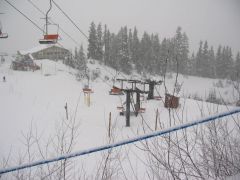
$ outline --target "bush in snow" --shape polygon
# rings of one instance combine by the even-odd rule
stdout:
[[[173,77],[172,73],[170,72],[166,74],[167,79],[172,79]]]
[[[94,81],[95,80],[100,76],[101,72],[96,70],[93,70],[91,74],[91,80]]]
[[[196,93],[191,95],[190,94],[189,98],[192,99],[199,101],[203,101],[203,98],[198,95],[200,94]]]
[[[214,87],[223,88],[224,86],[222,80],[218,80],[217,82],[213,84]]]
[[[207,99],[206,97],[206,102],[208,102],[216,104],[222,104],[222,100],[218,98],[217,97],[215,89],[213,91],[212,89],[209,93]]]
[[[108,81],[110,78],[107,76],[105,76],[104,79],[106,81]]]

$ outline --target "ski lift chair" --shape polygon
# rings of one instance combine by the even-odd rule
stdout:
[[[162,100],[162,97],[160,96],[154,96],[154,99],[157,100]]]
[[[59,25],[57,24],[53,24],[48,22],[48,20],[46,20],[46,24],[44,26],[44,30],[43,39],[40,39],[39,42],[41,44],[56,44],[60,38],[59,34],[58,33],[59,29]],[[49,34],[49,29],[51,29],[50,32]],[[45,18],[48,19],[48,17]]]
[[[88,87],[90,86],[86,85],[85,85],[83,89],[83,92],[86,93],[93,93],[92,89]]]
[[[138,113],[144,113],[146,110],[146,108],[141,107],[140,109],[139,107]]]
[[[123,95],[124,93],[123,94],[122,90],[115,86],[113,86],[113,87],[109,93],[111,95]]]
[[[123,106],[117,106],[117,110],[119,111],[120,116],[123,116],[125,111]]]
[[[59,36],[58,34],[45,34],[43,39],[40,39],[39,42],[41,44],[56,44],[58,42]]]

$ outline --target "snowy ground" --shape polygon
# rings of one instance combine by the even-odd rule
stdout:
[[[0,114],[1,118],[0,135],[0,158],[7,157],[10,152],[16,159],[18,154],[24,151],[26,147],[23,144],[24,138],[31,128],[43,139],[47,139],[56,135],[56,129],[66,117],[64,106],[67,102],[69,114],[69,120],[75,117],[77,124],[79,124],[78,136],[73,151],[80,150],[105,144],[107,143],[107,134],[109,113],[112,112],[112,123],[115,128],[115,141],[142,134],[142,120],[141,116],[136,117],[131,116],[131,128],[125,128],[125,118],[120,116],[116,107],[121,105],[125,100],[125,96],[110,96],[109,93],[110,88],[113,84],[112,79],[116,72],[110,68],[102,66],[96,63],[89,63],[89,70],[101,73],[99,77],[89,83],[94,92],[91,96],[91,103],[90,108],[86,105],[82,88],[86,84],[86,80],[77,81],[75,76],[76,71],[66,66],[60,62],[56,62],[47,60],[36,61],[36,63],[42,66],[42,70],[33,72],[29,71],[28,72],[14,71],[9,68],[11,61],[9,60],[0,66],[0,77],[6,76],[6,82],[0,81]],[[181,107],[175,111],[183,117],[184,121],[189,121],[220,111],[226,110],[226,107],[185,98],[195,94],[197,94],[204,99],[218,81],[216,80],[194,77],[190,77],[179,76],[179,83],[183,85],[180,93],[181,99],[180,98]],[[168,116],[168,112],[164,107],[163,102],[154,100],[148,101],[142,101],[142,106],[146,108],[146,112],[142,116],[144,120],[154,129],[156,110],[159,109],[161,122],[163,127],[169,127]],[[227,98],[230,103],[234,101],[229,92],[231,88],[229,87],[218,88],[217,93]],[[167,78],[166,84],[170,91],[174,83],[174,78],[170,79]],[[164,88],[161,86],[156,88],[162,97],[164,94]],[[116,78],[122,78],[124,77],[133,78],[130,76],[119,74]],[[200,113],[200,106],[205,110]]]

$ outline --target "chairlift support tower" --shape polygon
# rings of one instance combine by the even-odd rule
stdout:
[[[149,80],[145,80],[147,81],[143,82],[144,86],[144,92],[145,90],[145,84],[148,84],[149,86],[148,97],[147,98],[148,100],[155,99],[154,94],[154,89],[156,85],[161,85],[162,83],[162,81]]]
[[[137,116],[140,111],[141,108],[140,103],[140,94],[145,93],[149,93],[145,91],[141,91],[141,90],[137,88],[137,84],[141,84],[142,82],[138,80],[119,79],[116,80],[121,81],[121,89],[126,95],[126,110],[125,114],[126,120],[126,127],[130,127],[130,113],[131,99],[131,95],[134,93],[136,93],[136,104],[134,106],[135,115]],[[123,82],[127,82],[132,84],[132,88],[130,89],[124,89],[123,86]]]

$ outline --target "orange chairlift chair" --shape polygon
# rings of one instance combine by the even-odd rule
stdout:
[[[49,19],[48,14],[52,8],[52,0],[50,0],[50,7],[46,14],[46,17],[44,18],[46,21],[45,25],[44,26],[44,32],[43,39],[40,39],[39,42],[41,44],[56,44],[58,42],[59,38],[58,29],[59,31],[59,25],[57,24],[53,24],[49,23],[48,19],[48,17]],[[49,27],[56,27],[57,31],[56,29],[56,33],[49,33]]]

